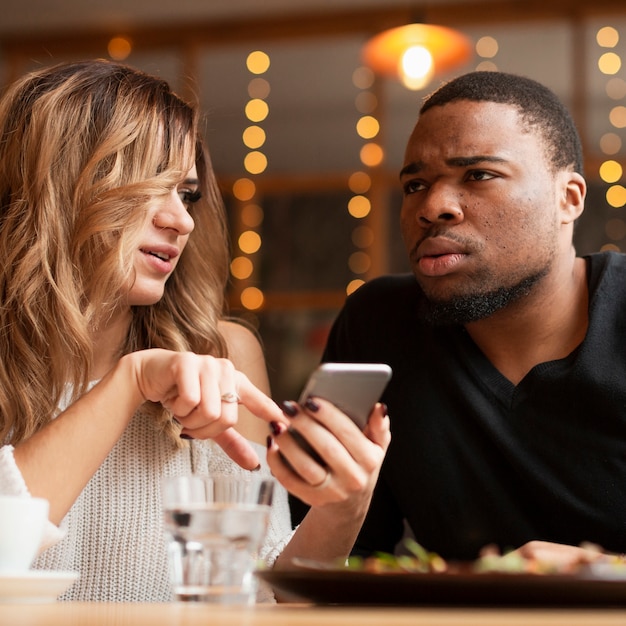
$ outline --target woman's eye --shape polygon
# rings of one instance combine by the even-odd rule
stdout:
[[[198,190],[178,190],[178,194],[181,201],[188,209],[194,204],[199,201],[202,196],[201,192]]]

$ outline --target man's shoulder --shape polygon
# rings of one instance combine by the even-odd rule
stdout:
[[[610,250],[604,251],[593,252],[583,255],[583,258],[586,259],[593,264],[605,267],[611,266],[620,267],[626,267],[626,253]]]
[[[588,254],[583,257],[588,262],[588,281],[592,294],[601,285],[608,287],[612,287],[616,285],[622,288],[626,286],[625,276],[626,274],[626,254],[620,252],[610,251],[602,251]]]

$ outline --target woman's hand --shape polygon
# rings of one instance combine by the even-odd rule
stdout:
[[[274,436],[269,440],[268,453],[268,463],[275,477],[293,494],[313,507],[337,505],[348,509],[362,511],[367,509],[390,439],[389,421],[383,404],[376,405],[363,432],[341,411],[325,400],[315,398],[310,400],[302,407],[292,402],[285,402],[282,409],[290,418],[289,426],[285,427],[283,422],[272,424]],[[305,450],[293,435],[293,431],[304,438],[315,452],[313,456]]]
[[[133,360],[136,384],[144,400],[158,402],[171,411],[182,427],[181,435],[196,439],[214,439],[235,462],[247,469],[254,469],[259,463],[258,457],[249,444],[233,427],[237,423],[239,402],[256,416],[269,422],[287,423],[285,416],[277,405],[270,398],[251,383],[247,376],[237,369],[230,360],[203,355],[175,352],[159,349],[152,349],[137,352],[127,356]]]
[[[280,423],[272,423],[273,437],[268,438],[268,463],[275,477],[293,494],[312,506],[292,538],[275,563],[275,568],[290,568],[292,559],[296,557],[333,562],[348,556],[364,520],[386,451],[391,439],[389,421],[384,404],[376,405],[363,432],[344,414],[330,403],[315,397],[303,407],[291,402],[284,403],[283,409],[290,418],[289,429]],[[295,430],[304,437],[315,452],[318,461],[305,451],[292,436],[290,429]]]

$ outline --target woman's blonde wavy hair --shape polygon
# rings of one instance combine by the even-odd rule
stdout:
[[[154,347],[226,356],[226,346],[216,326],[222,315],[228,268],[227,236],[223,205],[209,159],[199,135],[197,110],[174,95],[166,82],[123,65],[101,60],[58,65],[26,75],[8,89],[0,103],[0,256],[4,259],[0,269],[0,443],[16,443],[29,437],[52,418],[69,384],[75,398],[86,392],[93,356],[92,334],[122,305],[133,278],[133,256],[149,202],[178,185],[196,160],[202,197],[191,210],[195,226],[176,269],[167,282],[163,298],[155,305],[133,307],[129,334],[119,354]],[[159,425],[171,424],[161,405],[148,406]]]

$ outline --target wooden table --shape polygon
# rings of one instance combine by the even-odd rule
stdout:
[[[0,604],[0,626],[7,626],[626,626],[626,609],[506,609],[446,608],[321,607],[301,605],[259,605],[246,609],[217,608],[199,604],[60,603],[46,604]]]

